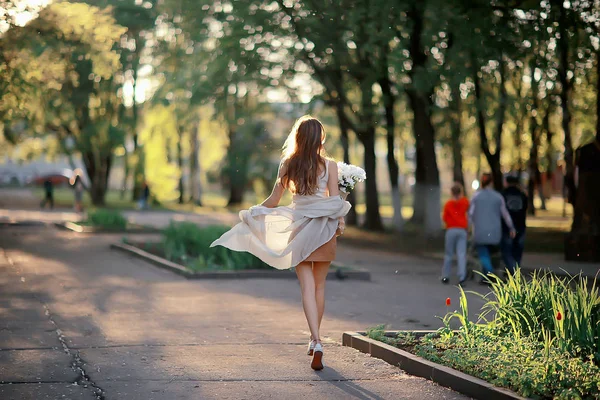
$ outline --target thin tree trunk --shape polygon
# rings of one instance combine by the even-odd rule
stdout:
[[[380,213],[379,194],[377,189],[376,166],[375,139],[375,108],[373,102],[373,82],[369,79],[363,79],[360,84],[361,94],[361,98],[362,118],[361,123],[362,127],[359,132],[355,132],[364,147],[364,165],[367,178],[365,187],[366,209],[364,227],[369,230],[378,231],[383,231],[384,229]]]
[[[554,134],[551,129],[550,124],[550,117],[552,110],[551,100],[549,100],[548,104],[543,120],[543,127],[546,137],[546,151],[545,155],[547,166],[546,172],[547,180],[551,181],[553,177],[554,173],[555,166],[554,153],[554,147],[552,143],[553,138]]]
[[[144,150],[139,147],[138,138],[138,106],[135,97],[138,85],[138,71],[140,55],[140,46],[139,39],[136,37],[136,48],[132,55],[133,55],[132,65],[133,79],[133,91],[132,114],[133,152],[138,157],[135,157],[134,176],[133,182],[134,186],[132,192],[134,201],[139,198],[142,190],[142,186],[144,179],[144,167],[141,154],[140,153]]]
[[[477,120],[479,129],[480,145],[482,151],[490,167],[494,183],[495,190],[502,190],[503,184],[503,178],[500,163],[500,155],[501,135],[503,127],[506,99],[506,89],[504,85],[504,69],[501,67],[501,90],[499,114],[496,126],[495,138],[496,148],[494,153],[491,152],[487,135],[485,117],[483,110],[483,102],[481,90],[481,82],[478,74],[479,70],[473,56],[475,94],[477,111]],[[502,61],[500,65],[505,65]]]
[[[560,95],[562,112],[562,125],[564,136],[564,145],[565,177],[564,182],[567,193],[568,202],[574,205],[576,192],[574,174],[574,154],[570,126],[571,116],[569,106],[572,88],[572,83],[568,77],[569,39],[567,29],[566,11],[562,1],[558,2],[559,10],[559,23],[558,27],[560,36],[558,43],[559,49],[559,59],[558,74],[561,85]]]
[[[191,200],[195,205],[202,206],[201,197],[202,193],[201,184],[201,175],[199,159],[200,147],[199,128],[200,124],[198,120],[196,120],[193,125],[190,135],[191,143],[190,168],[191,192]]]
[[[461,110],[461,100],[459,87],[458,83],[452,87],[451,115],[451,141],[453,161],[453,182],[459,182],[466,190],[464,178],[463,168],[462,147],[460,139],[462,131]]]
[[[344,118],[342,105],[338,103],[336,106],[336,113],[337,113],[341,136],[341,140],[343,151],[343,160],[345,164],[350,164],[349,152],[349,128],[346,119]],[[354,191],[351,191],[348,196],[347,200],[352,206],[352,207],[346,216],[346,224],[349,226],[356,226],[358,222],[357,221],[357,216],[355,208],[356,202],[356,197]]]
[[[384,230],[379,210],[379,203],[377,187],[376,172],[375,136],[375,131],[374,127],[368,127],[365,131],[361,132],[360,137],[364,147],[364,161],[366,176],[365,186],[366,210],[366,217],[364,223],[365,228],[369,230],[380,231]]]
[[[532,144],[531,144],[529,157],[528,168],[529,177],[528,182],[528,213],[531,215],[535,215],[534,197],[535,193],[535,189],[539,173],[538,160],[539,139],[537,117],[537,109],[538,84],[535,78],[535,62],[530,66],[531,76],[531,91],[532,95],[530,117],[529,125]]]
[[[230,157],[229,166],[229,193],[228,206],[240,205],[243,201],[243,197],[245,189],[245,181],[240,174],[244,174],[246,171],[238,171],[238,160],[235,159],[239,156],[238,152],[241,150],[237,148],[238,144],[236,138],[237,134],[236,129],[230,123],[229,130],[229,142],[228,157]]]
[[[184,174],[183,167],[182,141],[184,135],[183,131],[183,127],[180,126],[178,130],[179,139],[177,142],[177,162],[180,174],[178,186],[179,194],[178,203],[183,204],[185,200]]]
[[[402,231],[404,226],[404,219],[402,215],[402,194],[399,185],[399,166],[394,154],[395,150],[395,117],[394,112],[395,98],[391,90],[391,82],[387,78],[381,80],[379,83],[382,90],[385,111],[386,125],[387,153],[387,162],[390,181],[390,187],[394,212],[392,224],[395,230]]]

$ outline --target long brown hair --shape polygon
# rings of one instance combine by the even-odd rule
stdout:
[[[283,187],[298,195],[312,195],[317,191],[318,183],[319,165],[324,172],[326,165],[325,153],[323,146],[325,138],[325,134],[323,126],[320,121],[307,115],[297,120],[288,137],[283,147],[283,151],[282,160],[287,169],[281,180]]]

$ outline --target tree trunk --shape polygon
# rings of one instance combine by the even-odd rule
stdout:
[[[528,213],[531,215],[535,215],[535,208],[534,203],[535,189],[539,173],[538,159],[539,139],[537,118],[538,102],[538,84],[535,78],[535,64],[530,65],[531,91],[532,96],[531,100],[530,123],[529,121],[530,134],[532,143],[530,149],[528,168],[529,177],[528,184]]]
[[[554,174],[555,166],[554,151],[554,147],[552,143],[553,138],[554,134],[551,129],[550,124],[550,116],[552,111],[551,100],[549,100],[548,104],[543,120],[543,127],[546,137],[546,151],[545,156],[547,165],[546,174],[548,180],[551,180]]]
[[[424,50],[422,39],[424,27],[424,5],[418,2],[413,4],[410,16],[413,24],[411,29],[409,49],[413,65],[410,73],[411,85],[405,89],[413,112],[413,128],[416,144],[416,158],[414,212],[411,222],[424,226],[425,233],[429,235],[438,233],[442,230],[441,219],[441,207],[439,174],[435,150],[435,131],[431,121],[432,95],[432,88],[424,92],[416,88],[415,81],[417,72],[427,68],[428,57]]]
[[[108,179],[110,172],[112,161],[112,156],[98,156],[92,151],[82,152],[82,156],[85,167],[91,183],[90,192],[91,199],[94,206],[105,206],[105,198],[108,187]]]
[[[345,164],[350,164],[349,152],[349,128],[346,119],[344,118],[342,105],[338,103],[336,106],[336,113],[337,113],[341,136],[341,140],[343,151],[343,160]],[[352,207],[346,216],[346,224],[349,226],[357,226],[357,216],[355,208],[356,204],[356,197],[354,191],[352,191],[347,195],[347,200],[352,206]]]
[[[375,136],[375,127],[368,127],[365,131],[359,133],[359,137],[364,147],[364,161],[366,176],[365,186],[366,210],[364,225],[366,229],[377,231],[383,231],[383,226],[379,209],[379,203],[377,187],[376,172]]]
[[[437,234],[442,230],[441,219],[441,201],[440,184],[435,149],[434,129],[430,117],[430,99],[422,97],[412,90],[407,90],[413,114],[413,127],[416,140],[416,159],[414,213],[411,222],[424,226],[424,232],[429,235]]]
[[[136,164],[133,168],[134,173],[133,188],[132,195],[135,202],[140,196],[144,179],[144,169],[143,158],[140,153],[144,150],[139,147],[138,138],[138,134],[137,127],[139,114],[135,96],[138,85],[138,70],[141,50],[139,40],[140,39],[136,38],[136,48],[132,55],[133,57],[132,63],[133,83],[132,121],[133,147],[133,153],[137,155],[134,159]]]
[[[562,126],[564,134],[564,148],[565,174],[564,183],[567,194],[568,202],[574,205],[576,192],[574,174],[574,154],[570,126],[571,116],[569,106],[570,96],[571,98],[572,83],[568,77],[569,40],[567,29],[566,11],[562,2],[559,2],[559,23],[558,27],[560,36],[558,43],[559,58],[558,73],[561,89],[560,94],[562,113]]]
[[[239,149],[237,149],[238,144],[236,140],[236,129],[231,126],[229,128],[229,142],[228,157],[230,158],[229,163],[229,192],[228,206],[240,205],[243,201],[243,197],[245,189],[244,179],[239,175],[245,173],[245,171],[241,171],[238,167],[238,155]]]
[[[125,152],[123,158],[123,180],[121,185],[121,189],[120,198],[124,200],[127,189],[127,185],[129,172],[129,168],[128,164],[129,160],[128,153],[125,145]]]
[[[476,110],[479,132],[481,149],[490,167],[495,189],[501,191],[503,187],[503,178],[500,163],[500,155],[501,135],[503,127],[506,99],[507,94],[504,84],[504,72],[502,67],[501,76],[501,87],[500,106],[498,118],[496,126],[496,134],[495,138],[496,148],[494,153],[491,152],[487,135],[485,117],[483,110],[483,102],[481,90],[481,82],[478,74],[479,69],[473,57],[474,80],[476,104],[477,112]]]
[[[392,224],[395,230],[402,231],[404,226],[404,219],[402,215],[402,194],[399,185],[399,166],[395,156],[395,119],[394,110],[395,98],[391,90],[391,82],[387,78],[381,80],[379,83],[382,90],[385,111],[386,127],[387,151],[387,162],[390,181],[390,187],[394,212]]]
[[[462,131],[461,110],[461,100],[459,86],[458,84],[452,86],[452,101],[450,105],[452,114],[451,121],[451,141],[453,161],[453,181],[461,184],[466,192],[463,169],[462,146],[460,140]]]
[[[177,143],[177,162],[180,174],[178,186],[179,194],[178,203],[183,204],[185,200],[184,175],[183,166],[182,142],[184,134],[183,133],[183,127],[179,127],[178,131],[179,137]]]
[[[201,182],[201,175],[199,159],[200,147],[199,129],[200,123],[196,120],[193,125],[190,135],[191,144],[190,167],[191,193],[191,200],[195,205],[202,206],[201,197],[202,193]]]

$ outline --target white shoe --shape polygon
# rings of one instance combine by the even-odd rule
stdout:
[[[314,370],[318,371],[323,369],[323,364],[322,360],[323,356],[323,349],[322,344],[317,342],[314,347],[313,354],[313,358],[311,364],[311,368]]]
[[[307,355],[312,356],[313,356],[314,349],[316,344],[316,341],[313,341],[312,338],[309,342],[307,350]]]

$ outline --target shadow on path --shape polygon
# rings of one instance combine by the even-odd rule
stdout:
[[[375,393],[365,388],[358,385],[351,380],[350,381],[333,368],[325,366],[324,370],[320,372],[314,372],[321,380],[329,383],[343,391],[354,398],[362,400],[385,400]]]

